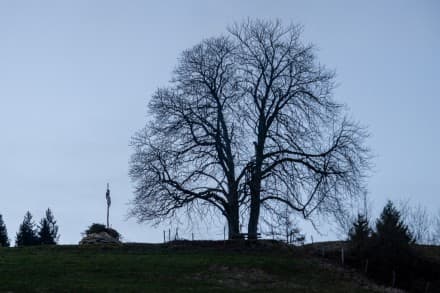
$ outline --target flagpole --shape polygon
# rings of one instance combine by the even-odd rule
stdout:
[[[109,228],[109,214],[110,200],[110,196],[109,183],[107,183],[106,200],[107,198],[107,228]]]

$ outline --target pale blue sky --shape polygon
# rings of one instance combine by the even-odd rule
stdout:
[[[410,198],[434,210],[440,209],[440,96],[440,2],[434,0],[404,1],[214,1],[14,1],[0,0],[0,211],[6,223],[12,240],[27,209],[39,220],[47,206],[51,207],[59,223],[62,243],[77,243],[81,233],[91,222],[105,222],[105,185],[110,181],[112,193],[111,223],[130,241],[161,241],[161,229],[152,229],[147,225],[137,225],[134,220],[124,221],[128,203],[132,196],[132,186],[128,177],[129,141],[132,134],[144,125],[147,118],[146,104],[155,88],[166,85],[181,51],[208,37],[224,33],[227,26],[250,17],[271,19],[279,18],[285,22],[301,23],[304,27],[304,41],[317,44],[320,62],[337,71],[338,88],[335,93],[338,100],[347,104],[353,117],[368,126],[372,135],[368,142],[376,156],[374,173],[367,183],[376,211],[382,207],[386,199]],[[206,227],[196,231],[196,235],[206,234]],[[220,227],[211,234],[223,235]],[[330,232],[326,239],[331,239],[335,236]]]

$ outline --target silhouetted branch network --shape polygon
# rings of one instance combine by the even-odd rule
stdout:
[[[182,53],[170,85],[157,90],[150,101],[149,108],[152,120],[132,138],[134,153],[131,160],[130,175],[135,184],[135,197],[132,203],[132,214],[141,221],[159,221],[173,217],[182,209],[190,213],[212,208],[220,212],[228,222],[230,238],[239,236],[240,214],[248,216],[248,237],[256,239],[261,208],[277,209],[285,206],[307,218],[316,213],[336,215],[344,211],[345,201],[362,193],[365,174],[369,166],[369,151],[364,145],[367,131],[345,116],[344,107],[333,100],[334,73],[317,63],[313,46],[300,42],[301,27],[296,25],[283,27],[279,21],[249,21],[230,27],[228,35],[208,39]]]

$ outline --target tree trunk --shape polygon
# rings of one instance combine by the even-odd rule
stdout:
[[[248,239],[255,240],[258,238],[258,228],[260,209],[260,198],[261,182],[258,177],[260,175],[255,175],[256,178],[252,179],[250,189],[251,202],[250,205],[250,214],[248,226]]]
[[[234,198],[231,202],[231,206],[229,211],[228,222],[228,238],[229,240],[233,239],[237,239],[241,238],[240,231],[239,209],[238,198],[238,194],[237,192],[237,196],[233,195],[233,199]]]
[[[263,124],[264,118],[260,116],[259,128],[258,126],[259,132],[258,143],[254,144],[255,150],[255,164],[251,171],[250,194],[251,199],[250,208],[250,214],[248,226],[248,239],[255,240],[258,238],[258,227],[260,211],[260,205],[262,173],[263,157],[265,139],[264,122]]]
[[[233,217],[231,217],[228,221],[228,239],[230,240],[237,239],[241,238],[239,228],[239,221],[237,220]]]
[[[251,198],[250,216],[248,226],[248,239],[252,240],[256,240],[258,235],[258,227],[260,208],[260,202],[259,197],[257,198],[253,196]]]

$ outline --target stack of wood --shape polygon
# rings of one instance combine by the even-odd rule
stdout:
[[[83,238],[79,243],[79,245],[85,245],[104,244],[111,244],[122,245],[122,242],[115,238],[106,232],[100,232],[98,233],[92,233],[85,236]]]

